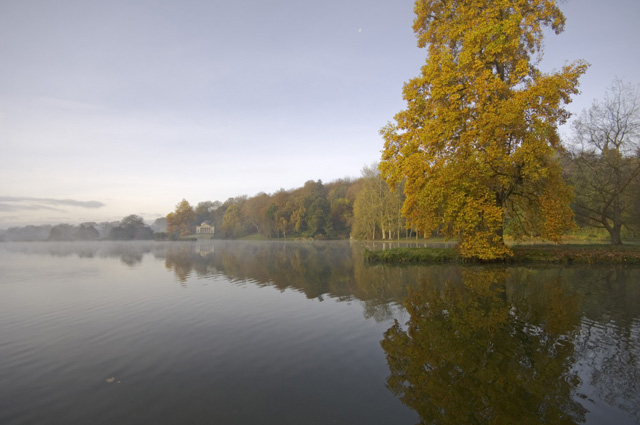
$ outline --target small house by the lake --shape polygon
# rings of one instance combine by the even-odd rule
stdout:
[[[200,226],[196,226],[196,234],[214,234],[214,227],[211,222],[207,221],[203,221]]]

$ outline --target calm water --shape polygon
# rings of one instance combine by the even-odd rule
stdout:
[[[412,267],[367,266],[362,261],[361,246],[347,243],[248,243],[219,241],[206,243],[0,243],[0,424],[394,424],[536,423],[640,424],[640,268],[577,268],[416,266]]]

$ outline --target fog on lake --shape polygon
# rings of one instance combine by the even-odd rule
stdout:
[[[416,265],[412,266],[369,265],[363,261],[363,245],[349,242],[102,242],[84,243],[0,243],[0,424],[105,424],[408,424],[539,424],[640,424],[640,267],[593,267]]]

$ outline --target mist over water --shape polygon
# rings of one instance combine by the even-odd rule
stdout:
[[[0,243],[0,423],[148,423],[343,424],[488,423],[506,419],[548,423],[631,424],[640,422],[640,311],[640,268],[600,267],[461,267],[453,265],[397,267],[364,264],[361,245],[344,242],[210,242],[203,243],[113,242],[74,243]]]

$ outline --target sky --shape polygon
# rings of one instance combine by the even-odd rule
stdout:
[[[0,229],[22,225],[114,221],[135,213],[149,222],[172,211],[183,198],[195,206],[198,202],[296,188],[310,180],[327,182],[346,177],[359,177],[362,167],[379,160],[383,142],[378,130],[405,106],[401,92],[403,83],[418,74],[427,50],[417,48],[412,28],[413,0],[324,0],[224,0],[3,0],[0,4]],[[640,0],[566,0],[559,3],[567,19],[564,34],[547,34],[541,69],[548,73],[580,58],[592,64],[581,80],[581,93],[567,109],[577,114],[602,97],[616,76],[634,84],[640,83]],[[569,139],[571,127],[564,125],[560,133]]]

